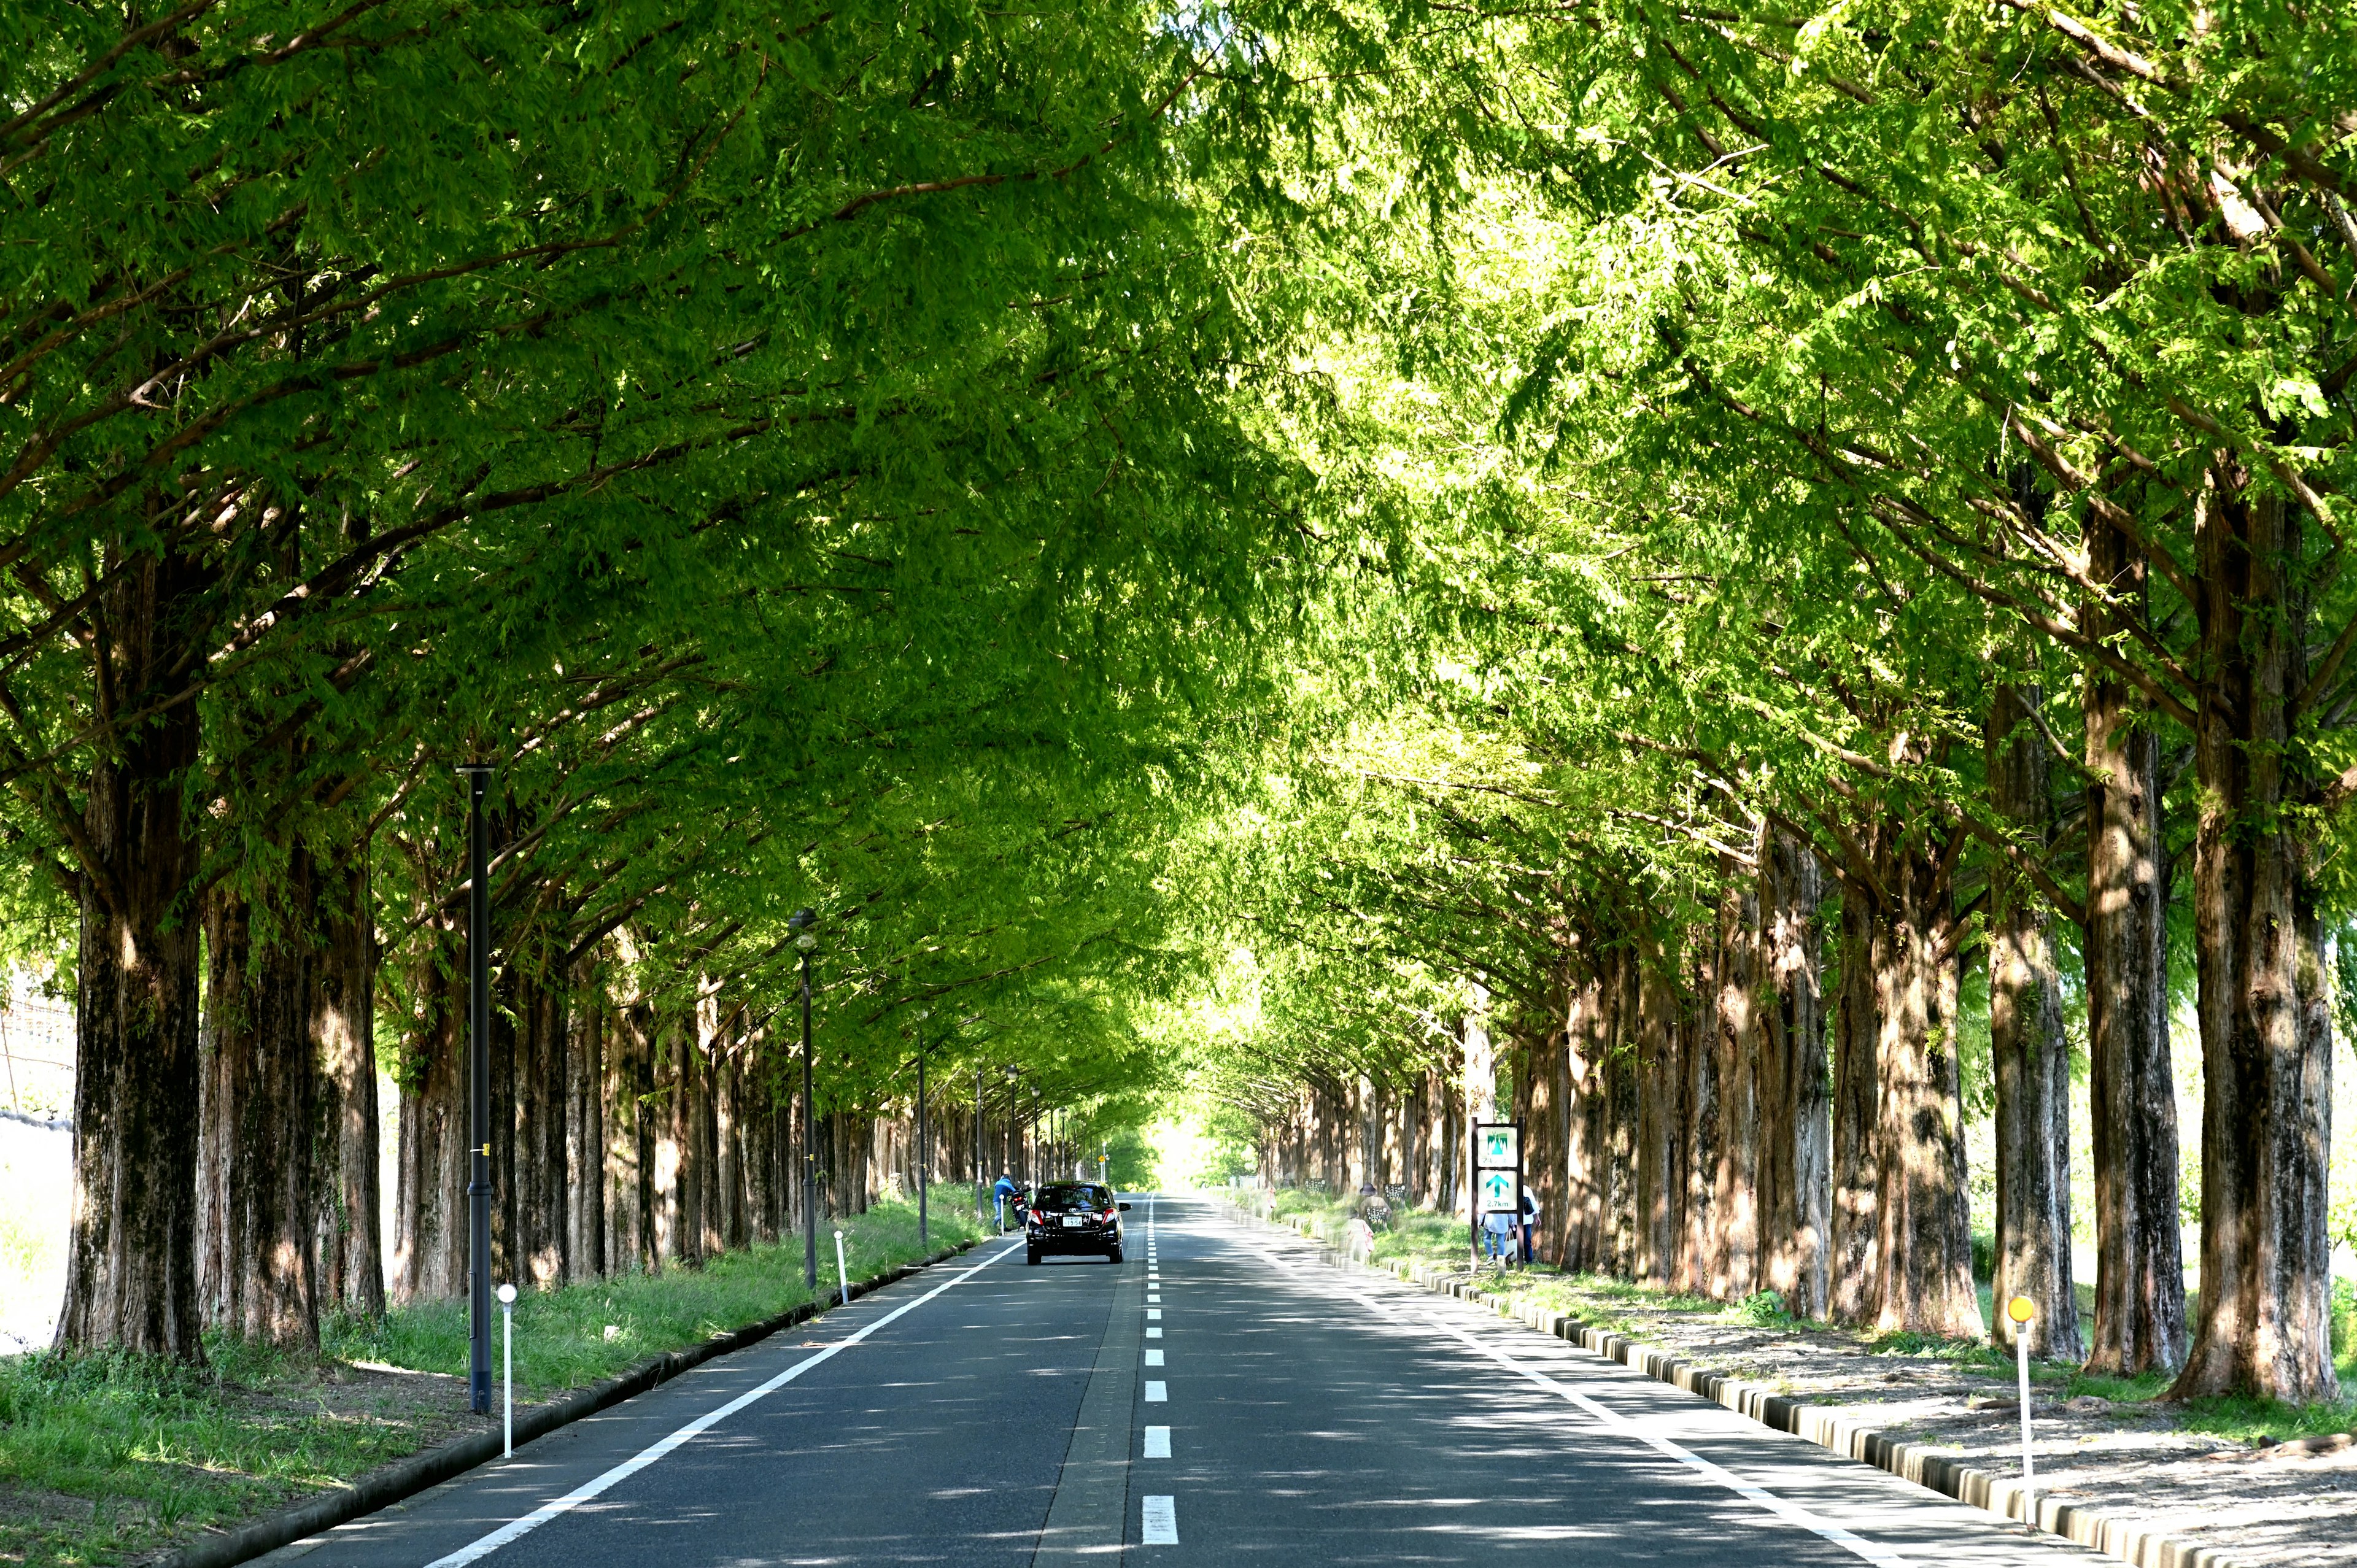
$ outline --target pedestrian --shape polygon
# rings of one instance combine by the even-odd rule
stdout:
[[[1534,1233],[1540,1216],[1540,1207],[1532,1189],[1525,1186],[1520,1188],[1520,1249],[1522,1261],[1526,1266],[1534,1261]]]
[[[1512,1210],[1493,1210],[1483,1216],[1483,1232],[1487,1256],[1493,1261],[1501,1262],[1512,1250],[1516,1217]]]

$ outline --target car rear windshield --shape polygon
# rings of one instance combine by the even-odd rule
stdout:
[[[1043,1210],[1101,1209],[1113,1207],[1110,1191],[1100,1186],[1054,1185],[1040,1188],[1035,1205]]]

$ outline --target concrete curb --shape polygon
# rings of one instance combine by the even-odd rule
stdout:
[[[1473,1289],[1468,1282],[1441,1277],[1421,1266],[1361,1264],[1437,1294],[1470,1301],[1753,1420],[2011,1521],[2024,1520],[2023,1489],[2018,1481],[1966,1465],[1953,1456],[1897,1440],[1858,1420],[1842,1406],[1810,1406],[1759,1384],[1715,1373],[1667,1352],[1583,1323],[1576,1317]],[[2244,1568],[2238,1559],[2092,1508],[2061,1502],[2041,1492],[2037,1498],[2036,1528],[2140,1568]],[[1302,1221],[1262,1219],[1318,1242],[1337,1266],[1351,1262]]]
[[[243,1525],[200,1539],[167,1556],[151,1561],[150,1568],[228,1568],[398,1502],[501,1456],[501,1432],[492,1429],[456,1438],[371,1472],[350,1484]],[[823,1313],[825,1304],[805,1304],[779,1316],[714,1337],[695,1346],[649,1358],[618,1377],[515,1413],[515,1441],[517,1447],[662,1384],[716,1357],[739,1350]],[[980,1245],[976,1241],[940,1250],[918,1262],[904,1264],[851,1284],[848,1294],[854,1300]]]

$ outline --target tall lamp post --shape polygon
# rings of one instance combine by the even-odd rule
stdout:
[[[491,1398],[490,1167],[488,952],[490,934],[488,884],[488,833],[483,807],[491,765],[469,762],[459,768],[468,783],[469,1154],[469,1218],[470,1408],[475,1413],[488,1414]]]
[[[806,1286],[814,1290],[817,1279],[817,1182],[813,1083],[811,1004],[811,961],[816,940],[808,929],[815,921],[814,912],[805,907],[789,917],[788,926],[796,932],[795,944],[801,958],[801,1003],[802,1046],[802,1083],[803,1138],[803,1191]]]
[[[1005,1069],[1007,1089],[1007,1108],[1005,1168],[1011,1173],[1019,1164],[1019,1150],[1020,1124],[1017,1092],[1020,1069],[1009,1063]]]

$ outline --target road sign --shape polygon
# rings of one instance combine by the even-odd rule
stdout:
[[[1519,1145],[1520,1125],[1513,1123],[1477,1124],[1476,1133],[1476,1167],[1481,1170],[1518,1171],[1521,1166]]]
[[[1480,1173],[1477,1194],[1481,1212],[1519,1212],[1519,1176],[1513,1170],[1484,1170]]]

